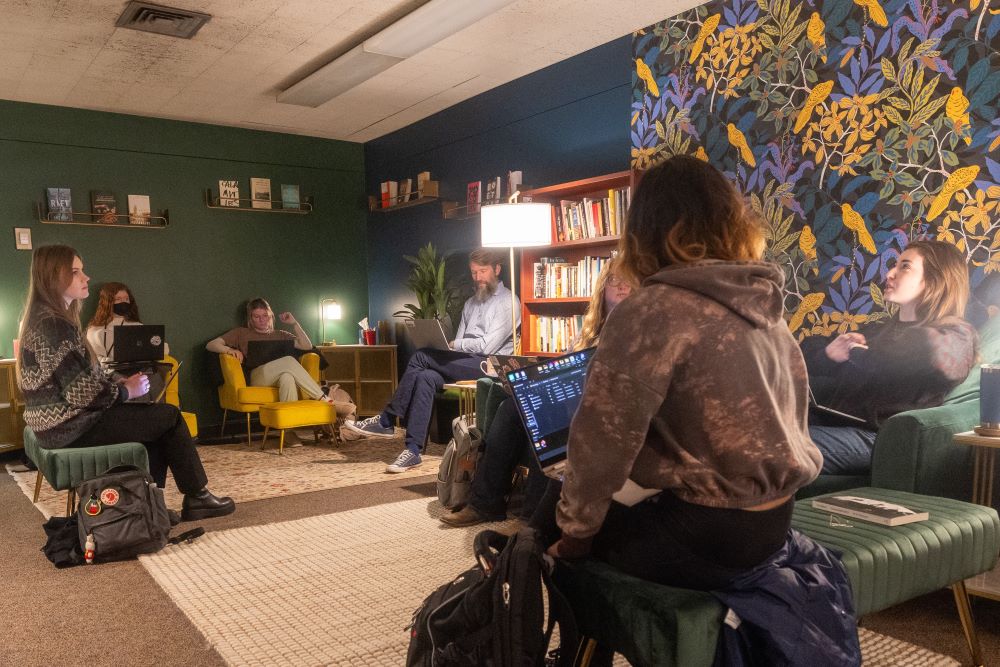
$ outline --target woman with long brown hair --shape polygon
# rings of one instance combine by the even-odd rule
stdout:
[[[114,327],[133,324],[141,324],[138,307],[134,295],[128,286],[119,282],[108,282],[103,285],[99,293],[97,308],[86,329],[86,339],[99,361],[104,362],[111,358],[114,345]]]
[[[833,338],[807,338],[803,346],[817,403],[831,410],[813,409],[810,414],[810,435],[823,454],[823,473],[862,476],[870,470],[872,450],[879,425],[893,415],[908,410],[940,405],[948,392],[966,378],[976,361],[978,340],[974,327],[962,318],[969,295],[968,267],[961,252],[952,244],[930,240],[911,241],[887,275],[883,298],[898,309],[887,323],[875,323]],[[834,414],[833,410],[857,418],[856,422]]]
[[[642,285],[606,322],[588,372],[584,393],[570,429],[567,466],[555,517],[561,534],[548,551],[554,557],[573,558],[591,553],[635,577],[688,588],[714,591],[756,567],[784,545],[790,524],[794,492],[817,476],[821,457],[808,436],[806,421],[806,373],[802,356],[783,319],[781,269],[760,259],[764,245],[761,228],[729,181],[711,165],[689,156],[675,156],[646,172],[636,190],[620,245],[621,272]],[[632,504],[614,503],[612,497],[630,480],[643,490]]]
[[[236,509],[232,498],[215,496],[206,487],[207,477],[185,422],[176,406],[160,403],[124,403],[130,398],[144,395],[149,389],[148,379],[139,372],[116,383],[106,378],[84,341],[79,316],[81,301],[89,295],[88,280],[80,254],[68,245],[41,246],[34,251],[24,318],[20,330],[20,352],[17,362],[18,383],[25,401],[24,419],[43,448],[85,447],[132,441],[142,442],[148,453],[150,473],[159,486],[164,486],[168,468],[172,472],[179,490],[184,494],[182,520],[196,520],[230,514]]]

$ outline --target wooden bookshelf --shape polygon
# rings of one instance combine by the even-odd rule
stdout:
[[[576,263],[586,257],[609,257],[618,246],[619,235],[599,236],[563,241],[557,240],[557,215],[561,215],[560,201],[580,201],[584,199],[602,199],[608,197],[608,191],[632,186],[634,179],[632,171],[623,171],[616,173],[527,190],[521,193],[521,201],[541,202],[552,204],[551,245],[522,249],[519,276],[519,296],[522,306],[522,354],[552,356],[555,352],[540,352],[535,342],[538,334],[533,317],[570,317],[583,315],[590,300],[589,296],[577,296],[558,298],[535,298],[534,293],[534,265],[543,257],[560,257],[571,263]],[[624,219],[618,222],[619,230]]]

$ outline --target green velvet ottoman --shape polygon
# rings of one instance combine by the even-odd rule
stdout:
[[[24,448],[26,453],[38,469],[34,493],[33,502],[37,502],[43,477],[56,491],[68,490],[66,516],[72,513],[75,500],[75,489],[81,482],[102,474],[110,468],[119,465],[133,465],[148,472],[148,456],[144,446],[136,441],[99,446],[56,449],[45,449],[40,446],[34,433],[28,426],[24,428]]]
[[[839,517],[832,521],[830,513],[812,508],[809,499],[796,504],[792,525],[818,542],[841,553],[852,586],[856,610],[859,617],[945,587],[952,588],[974,664],[983,664],[964,581],[995,566],[1000,540],[1000,523],[996,510],[960,501],[867,487],[837,493],[877,498],[931,514],[928,520],[903,526],[889,527]],[[556,569],[556,581],[575,612],[581,636],[589,640],[581,644],[579,664],[586,665],[595,643],[615,649],[635,665],[692,666],[711,665],[725,608],[711,594],[652,584],[624,574],[594,559],[561,562]]]

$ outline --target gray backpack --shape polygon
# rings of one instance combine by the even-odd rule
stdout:
[[[438,499],[445,508],[452,509],[464,505],[468,499],[471,483],[479,456],[482,440],[482,434],[474,424],[470,425],[466,417],[459,417],[453,420],[453,436],[446,448],[438,471],[437,486]]]
[[[167,544],[171,525],[162,489],[158,488],[149,474],[135,466],[123,465],[111,468],[102,475],[82,482],[77,488],[78,506],[78,530],[81,552],[86,553],[88,537],[93,540],[93,561],[98,562],[124,559],[157,551]]]

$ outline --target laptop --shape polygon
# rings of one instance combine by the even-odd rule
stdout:
[[[288,356],[296,357],[295,338],[286,339],[264,340],[254,340],[248,341],[247,354],[244,365],[248,371],[280,358]]]
[[[495,354],[493,355],[488,355],[487,363],[483,369],[486,374],[492,377],[499,377],[504,376],[508,373],[521,368],[541,362],[542,358],[537,356],[520,356]]]
[[[112,366],[141,363],[151,363],[163,359],[164,353],[164,325],[120,325],[113,328],[114,341],[111,352]]]
[[[451,349],[442,325],[438,319],[415,319],[404,321],[408,334],[416,349],[428,348],[440,350],[447,350]]]
[[[542,471],[546,476],[561,480],[566,465],[570,424],[581,401],[586,379],[588,366],[596,348],[587,349],[510,371],[500,377],[511,392],[532,446],[532,450]],[[660,493],[660,489],[645,489],[629,479],[612,497],[616,501],[628,507]]]
[[[816,398],[811,384],[808,389],[808,399],[810,411],[820,415],[829,426],[862,426],[867,428],[871,428],[868,422],[864,419],[820,404]]]

